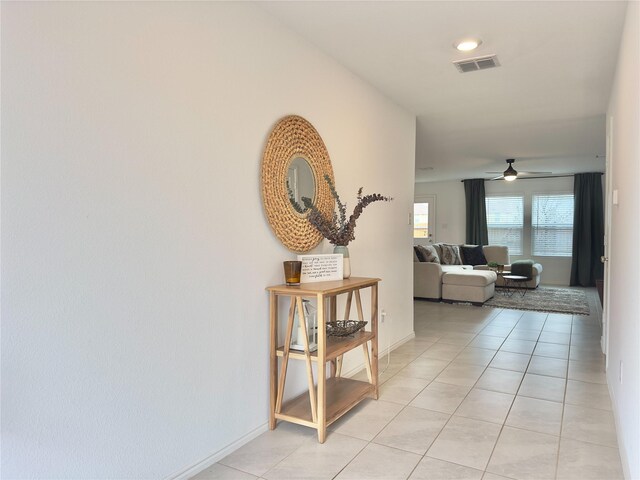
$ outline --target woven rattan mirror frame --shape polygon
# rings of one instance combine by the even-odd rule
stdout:
[[[286,185],[287,171],[291,159],[295,157],[304,157],[308,162],[315,176],[315,204],[323,215],[329,216],[333,214],[335,203],[325,178],[327,174],[334,182],[334,177],[330,158],[324,142],[312,124],[300,116],[292,115],[280,119],[271,132],[264,151],[261,169],[262,197],[265,213],[272,230],[278,238],[289,250],[299,253],[308,252],[322,241],[322,235],[309,222],[306,217],[295,212],[289,198]]]

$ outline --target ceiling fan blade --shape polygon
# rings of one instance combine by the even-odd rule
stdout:
[[[499,176],[490,179],[491,181],[503,179],[504,177],[503,175],[499,175]]]
[[[530,171],[519,171],[518,174],[531,175],[552,175],[553,173],[554,172],[544,171],[534,171],[536,172]]]

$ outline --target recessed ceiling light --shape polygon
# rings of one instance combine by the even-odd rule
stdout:
[[[471,51],[477,48],[482,42],[481,40],[477,39],[466,39],[461,41],[454,44],[454,46],[457,50],[467,52],[467,51]]]

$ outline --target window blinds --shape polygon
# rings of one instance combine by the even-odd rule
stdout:
[[[574,198],[573,194],[541,194],[532,196],[532,254],[540,256],[572,256],[573,230]]]
[[[487,214],[487,222],[489,241],[489,245],[504,245],[509,247],[509,253],[512,255],[523,255],[523,196],[489,196],[485,198]]]

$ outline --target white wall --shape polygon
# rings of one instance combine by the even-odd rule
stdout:
[[[573,177],[560,177],[543,179],[520,179],[513,182],[497,181],[484,182],[486,195],[499,195],[518,194],[524,196],[525,227],[523,234],[523,256],[511,255],[512,260],[527,258],[533,258],[543,266],[542,284],[555,285],[569,285],[571,266],[571,257],[549,257],[531,256],[531,230],[530,226],[531,204],[532,195],[538,193],[573,193]],[[416,198],[423,194],[435,194],[437,198],[437,225],[435,234],[437,242],[465,243],[465,196],[463,184],[459,181],[439,182],[416,183],[415,190]]]
[[[465,239],[465,220],[466,216],[465,207],[465,196],[463,184],[459,181],[451,181],[447,182],[415,183],[415,197],[417,202],[421,195],[436,195],[436,221],[435,230],[433,233],[433,242],[454,243],[464,243]]]
[[[608,132],[612,142],[610,163],[613,189],[618,190],[619,204],[612,206],[609,263],[611,278],[609,286],[610,295],[609,338],[607,377],[617,423],[618,440],[626,479],[640,479],[640,311],[638,274],[640,267],[638,252],[640,233],[640,197],[638,186],[640,175],[640,140],[638,136],[640,129],[640,3],[629,2],[616,73],[608,109],[608,127],[613,126]],[[621,364],[624,374],[620,380]]]
[[[332,158],[338,189],[353,207],[357,187],[395,197],[394,203],[371,205],[358,223],[357,238],[350,248],[355,276],[381,276],[380,305],[390,314],[381,334],[381,346],[412,334],[411,227],[406,223],[413,199],[415,119],[255,6],[241,3],[156,2],[124,3],[13,3],[2,5],[2,475],[7,478],[159,478],[181,472],[264,427],[268,417],[268,316],[265,286],[282,282],[282,260],[294,258],[277,240],[266,223],[259,193],[259,167],[266,136],[279,117],[295,113],[308,118],[322,135]]]

